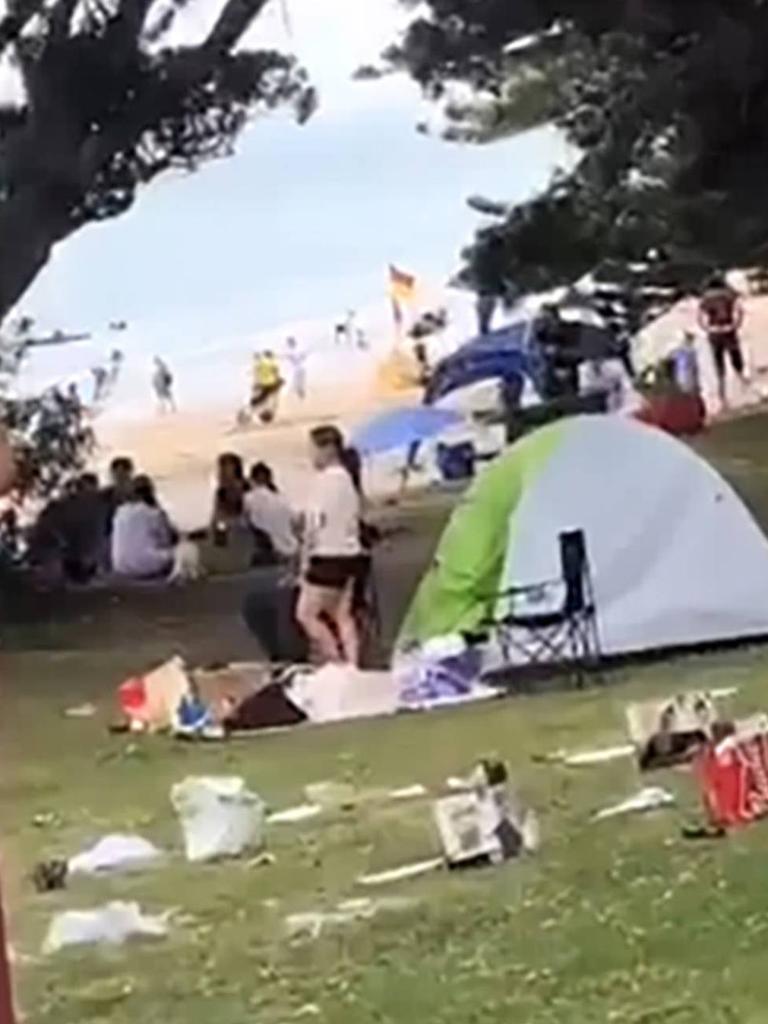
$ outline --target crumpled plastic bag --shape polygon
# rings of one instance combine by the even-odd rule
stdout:
[[[168,934],[168,915],[151,916],[143,914],[138,904],[119,901],[114,901],[102,907],[85,911],[67,911],[56,915],[50,925],[42,949],[45,955],[54,953],[66,947],[96,944],[114,946],[122,945],[128,938],[135,937],[162,938]]]
[[[171,801],[181,821],[187,860],[194,862],[207,861],[225,857],[236,857],[247,851],[261,848],[264,840],[265,806],[261,798],[247,789],[244,780],[239,777],[189,777],[171,788]]]
[[[150,842],[139,836],[112,834],[104,837],[89,849],[70,858],[68,862],[68,874],[94,875],[113,872],[141,870],[158,863],[164,854]]]

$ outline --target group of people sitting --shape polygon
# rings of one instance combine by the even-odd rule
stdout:
[[[310,457],[314,472],[303,507],[294,509],[278,489],[271,467],[257,461],[247,474],[241,457],[230,451],[219,456],[209,525],[197,532],[182,537],[159,501],[151,478],[137,473],[130,458],[118,457],[110,465],[108,485],[101,487],[95,474],[82,474],[43,509],[28,537],[27,561],[52,582],[86,584],[101,574],[137,580],[164,580],[178,572],[180,550],[194,548],[205,568],[206,554],[215,560],[217,550],[239,548],[242,554],[241,568],[277,566],[287,571],[297,594],[294,617],[323,661],[340,660],[357,663],[360,655],[360,612],[370,572],[370,528],[365,527],[360,458],[334,425],[316,427],[310,434]]]
[[[137,474],[132,459],[120,456],[111,462],[108,485],[101,487],[97,475],[86,472],[68,483],[63,492],[44,507],[29,533],[27,544],[27,562],[49,582],[88,583],[97,576],[112,572],[129,577],[150,578],[161,577],[170,571],[178,536],[157,499],[153,483],[148,476]]]

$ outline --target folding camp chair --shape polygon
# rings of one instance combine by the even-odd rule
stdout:
[[[561,578],[530,586],[510,588],[499,596],[510,601],[510,612],[491,624],[506,664],[532,666],[571,665],[577,687],[583,685],[585,672],[599,668],[601,657],[597,612],[584,530],[562,532],[559,536]],[[554,589],[563,592],[562,606],[535,612],[535,605],[551,596]]]

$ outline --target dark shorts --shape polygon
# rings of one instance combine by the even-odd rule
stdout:
[[[311,557],[305,576],[306,582],[311,585],[336,590],[343,590],[351,581],[356,583],[367,569],[368,561],[367,556],[341,556],[337,557],[323,556]]]
[[[266,386],[254,387],[251,394],[250,405],[251,409],[256,410],[268,400],[278,393],[282,387],[282,381],[273,385]]]
[[[709,334],[709,342],[717,374],[721,378],[725,376],[727,360],[729,361],[735,373],[740,375],[744,373],[745,365],[740,339],[737,332],[733,331],[725,333]]]

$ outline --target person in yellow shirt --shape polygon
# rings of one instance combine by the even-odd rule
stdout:
[[[281,372],[279,363],[273,352],[267,350],[257,353],[254,358],[252,388],[250,405],[252,413],[257,415],[262,423],[266,424],[273,421],[277,412],[278,397],[284,383]]]

